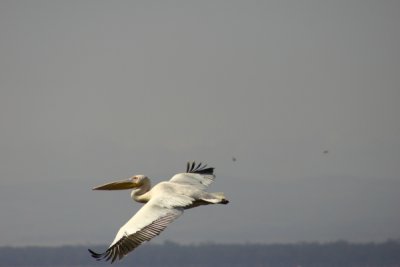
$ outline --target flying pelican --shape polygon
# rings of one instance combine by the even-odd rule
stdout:
[[[106,251],[102,253],[97,253],[89,249],[89,251],[96,260],[111,260],[112,264],[117,258],[121,259],[144,242],[150,240],[161,233],[168,225],[182,214],[184,210],[202,205],[217,204],[225,204],[229,203],[222,192],[209,193],[204,190],[215,180],[214,169],[201,163],[197,165],[193,162],[188,162],[186,172],[174,175],[169,181],[160,182],[151,189],[150,179],[144,175],[137,175],[133,176],[127,180],[109,183],[93,188],[93,190],[115,190],[132,189],[131,196],[133,200],[142,203],[146,203],[127,223],[120,228],[114,240]]]

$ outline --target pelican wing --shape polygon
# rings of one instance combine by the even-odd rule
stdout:
[[[170,180],[171,182],[190,185],[202,190],[206,189],[214,180],[215,178],[214,172],[214,168],[210,167],[207,167],[207,165],[203,165],[200,162],[197,166],[195,162],[187,162],[187,168],[186,173],[180,173],[173,176]]]
[[[99,260],[111,260],[113,263],[117,258],[122,259],[127,254],[132,251],[144,242],[148,241],[158,235],[173,221],[183,213],[183,207],[192,203],[193,199],[185,196],[170,195],[163,193],[165,194],[153,198],[138,211],[125,225],[121,227],[109,248],[103,253],[97,253],[91,250],[89,250],[93,257]]]

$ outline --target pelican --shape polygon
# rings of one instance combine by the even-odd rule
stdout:
[[[120,228],[114,240],[105,252],[101,253],[97,253],[90,249],[88,250],[96,260],[102,260],[114,262],[117,259],[121,259],[144,242],[148,241],[161,233],[167,226],[181,215],[185,209],[188,209],[202,205],[217,204],[225,204],[229,203],[222,192],[209,193],[204,190],[215,180],[214,168],[188,161],[185,173],[179,173],[175,175],[168,181],[161,182],[151,188],[150,179],[144,175],[137,175],[133,176],[127,180],[109,183],[93,188],[93,190],[115,190],[132,189],[131,196],[134,201],[141,203],[146,203],[127,223]]]

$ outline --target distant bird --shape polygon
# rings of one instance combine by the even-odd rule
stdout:
[[[120,228],[114,240],[109,247],[104,253],[97,253],[89,249],[89,251],[96,260],[102,260],[114,262],[117,258],[121,259],[144,242],[150,240],[161,233],[168,225],[182,214],[184,210],[203,205],[216,204],[225,204],[229,203],[222,192],[210,193],[204,190],[215,180],[214,169],[201,164],[196,165],[195,162],[188,162],[186,172],[174,175],[169,181],[160,182],[151,189],[150,179],[144,175],[136,175],[126,180],[109,183],[93,188],[93,190],[114,190],[133,189],[131,195],[132,199],[141,203],[146,203],[127,223]]]

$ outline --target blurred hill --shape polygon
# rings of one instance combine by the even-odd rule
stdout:
[[[269,266],[273,267],[308,266],[333,267],[337,266],[346,267],[395,267],[400,266],[400,240],[390,240],[383,243],[365,243],[359,244],[342,241],[327,243],[266,244],[215,244],[183,245],[168,241],[163,244],[148,244],[138,248],[134,253],[130,254],[120,262],[114,264],[118,266],[155,267],[205,266],[209,267],[216,266]],[[0,266],[27,266],[88,266],[109,265],[109,263],[97,262],[90,256],[85,246],[63,246],[59,247],[0,247]],[[100,251],[104,250],[107,246],[95,246],[90,248]]]

